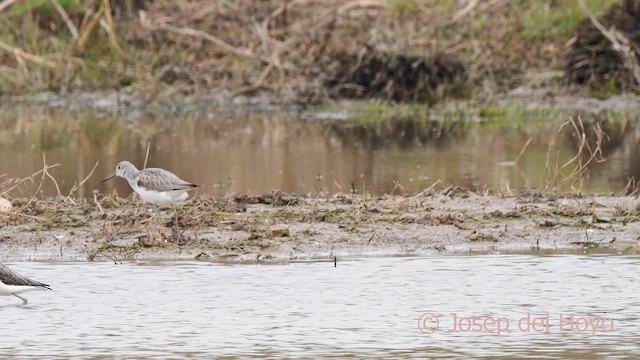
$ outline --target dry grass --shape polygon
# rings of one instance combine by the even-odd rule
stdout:
[[[46,160],[46,156],[43,152],[42,158],[43,162],[43,169],[23,178],[6,180],[0,184],[0,198],[9,200],[18,199],[17,203],[20,204],[17,208],[13,207],[4,211],[5,215],[17,215],[15,216],[25,215],[25,210],[40,199],[44,198],[44,192],[43,188],[47,180],[55,187],[57,193],[56,197],[62,204],[66,203],[76,205],[75,193],[92,175],[98,164],[97,162],[88,175],[79,183],[74,184],[66,196],[61,193],[60,188],[56,179],[50,172],[50,170],[60,166],[60,164],[49,165]],[[3,174],[0,178],[5,177]]]
[[[543,0],[526,2],[492,1],[469,1],[457,8],[453,0],[328,0],[312,1],[274,0],[245,2],[96,0],[85,2],[50,0],[38,7],[35,0],[2,3],[5,8],[0,14],[0,92],[58,91],[108,89],[128,92],[146,101],[169,100],[175,97],[205,95],[213,89],[224,89],[234,96],[266,93],[282,102],[315,103],[334,97],[372,97],[404,101],[433,101],[449,97],[489,96],[503,88],[520,84],[520,74],[562,66],[562,47],[572,34],[572,26],[577,22],[575,4]],[[586,5],[597,15],[607,9],[612,0],[589,0]]]
[[[575,154],[569,159],[562,162],[559,151],[554,150],[557,139],[552,140],[549,144],[545,167],[545,181],[544,190],[548,192],[551,191],[561,191],[567,188],[575,193],[581,193],[582,187],[588,174],[589,168],[592,164],[604,162],[602,151],[603,142],[607,137],[602,128],[600,123],[596,123],[589,134],[587,131],[580,117],[572,118],[558,128],[557,134],[560,135],[567,126],[572,130],[573,138],[577,140]]]

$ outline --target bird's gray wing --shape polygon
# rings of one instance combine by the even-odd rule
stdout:
[[[4,265],[0,264],[0,279],[5,285],[26,286],[31,286],[44,287],[50,289],[49,285],[36,281],[30,279],[17,273]]]
[[[149,168],[140,172],[137,179],[137,185],[141,187],[158,191],[166,191],[187,190],[199,187],[198,185],[187,182],[179,178],[174,174],[166,170],[157,168]]]

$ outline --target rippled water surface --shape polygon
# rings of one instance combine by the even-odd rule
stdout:
[[[54,292],[27,293],[30,304],[23,308],[15,297],[0,297],[0,354],[11,357],[30,356],[164,358],[174,357],[251,356],[263,358],[336,356],[341,357],[447,357],[574,358],[634,358],[640,347],[640,328],[638,287],[640,258],[616,256],[566,256],[483,255],[406,258],[373,258],[333,262],[306,262],[283,265],[232,265],[197,262],[143,263],[13,263],[9,265],[19,272],[50,284]],[[481,328],[471,327],[470,317],[480,317]],[[497,322],[510,326],[497,335]]]

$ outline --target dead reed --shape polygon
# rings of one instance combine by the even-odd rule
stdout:
[[[61,204],[68,203],[76,205],[75,193],[91,176],[99,163],[96,163],[90,172],[80,183],[74,184],[67,195],[62,195],[58,182],[49,170],[60,166],[60,164],[48,165],[45,153],[43,153],[42,157],[43,163],[42,169],[28,176],[18,179],[6,180],[0,184],[0,199],[10,200],[19,194],[21,199],[27,198],[26,202],[25,200],[18,201],[21,205],[17,208],[8,209],[7,214],[23,215],[25,209],[26,209],[39,199],[43,198],[43,187],[48,179],[55,188],[57,193],[56,198]]]
[[[543,190],[547,192],[557,192],[567,188],[574,193],[581,193],[583,184],[589,173],[589,166],[595,163],[601,163],[605,161],[602,152],[602,146],[603,142],[607,137],[602,128],[600,123],[596,123],[589,134],[587,131],[579,115],[576,119],[571,116],[570,120],[562,124],[559,128],[554,139],[549,143],[545,166]],[[557,138],[562,132],[565,127],[569,127],[573,130],[572,135],[577,141],[575,153],[569,160],[562,162],[559,151],[555,149]]]

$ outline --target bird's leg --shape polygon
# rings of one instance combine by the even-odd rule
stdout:
[[[22,305],[27,305],[28,303],[27,299],[16,294],[12,294],[16,297],[22,300],[23,301]]]
[[[179,224],[179,220],[178,207],[173,203],[172,202],[172,207],[174,211],[175,217],[175,223],[177,238],[179,242],[181,239],[180,229]]]
[[[154,224],[154,229],[156,232],[158,228],[159,214],[159,209],[157,205],[155,203],[154,206],[155,213]]]
[[[154,233],[155,233],[160,236],[161,239],[163,237],[159,230],[158,226],[159,220],[159,208],[157,204],[154,204],[155,211],[154,228]],[[164,239],[165,243],[167,242],[166,238]]]

